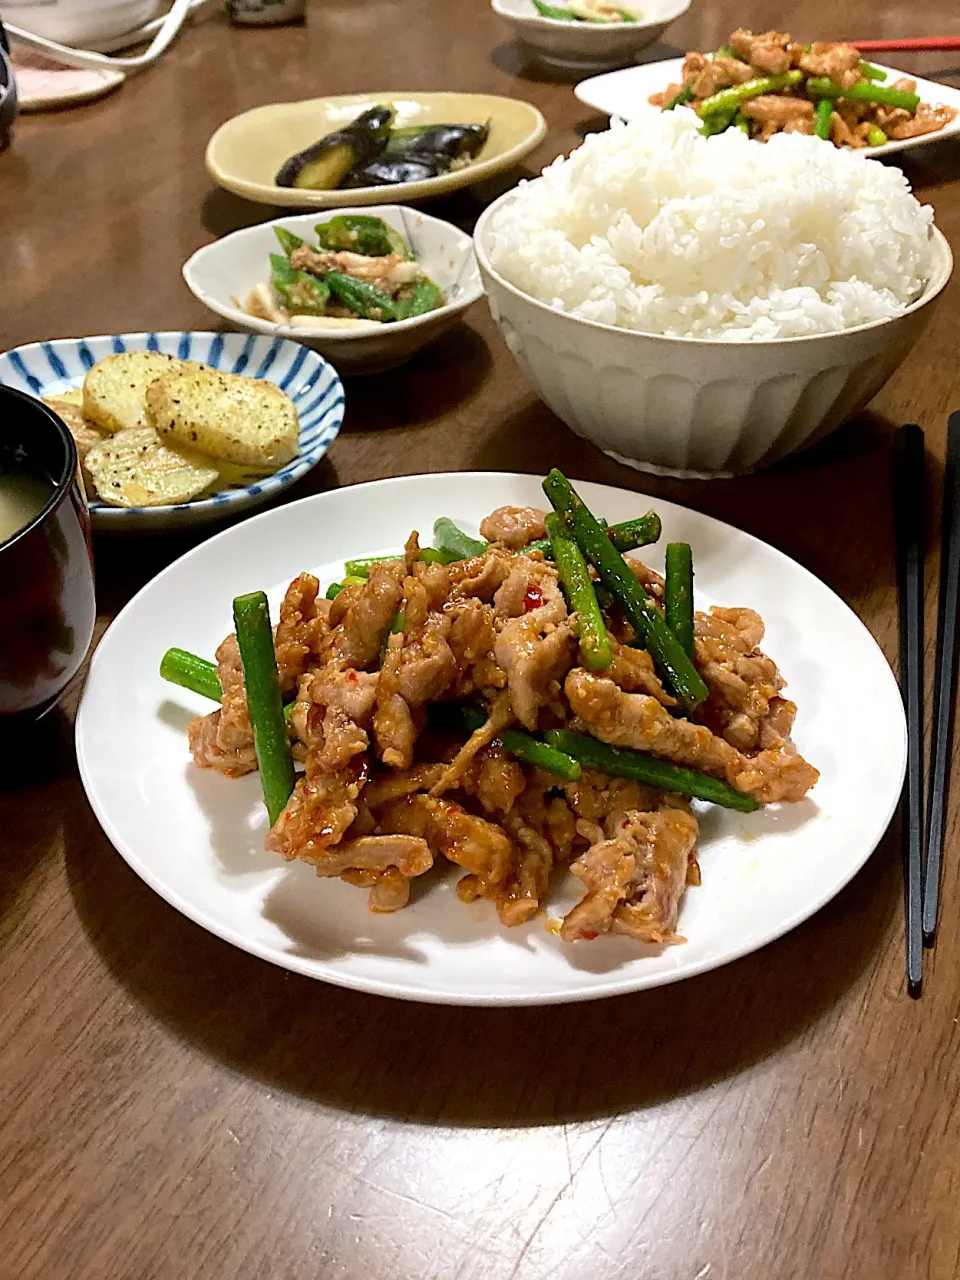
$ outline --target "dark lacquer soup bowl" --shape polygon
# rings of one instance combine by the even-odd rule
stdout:
[[[56,414],[39,400],[10,387],[0,386],[0,519],[7,521],[0,529],[0,555],[0,730],[11,725],[14,720],[39,718],[54,705],[82,663],[91,639],[96,614],[89,517],[78,471],[77,451],[72,436]],[[25,492],[38,496],[31,507],[10,501]],[[21,528],[11,529],[11,521],[15,524],[24,509],[28,514]]]

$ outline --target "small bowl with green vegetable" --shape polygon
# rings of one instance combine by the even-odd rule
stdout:
[[[672,22],[689,8],[691,0],[535,0],[490,0],[493,10],[513,25],[517,38],[534,50],[545,62],[565,68],[596,71],[624,66],[632,62],[640,51],[655,42]]]
[[[291,339],[320,352],[343,374],[377,373],[398,366],[450,328],[483,293],[471,238],[453,225],[405,206],[386,205],[340,210],[325,217],[315,212],[285,217],[239,230],[196,251],[183,266],[184,279],[195,296],[213,311],[240,328]]]

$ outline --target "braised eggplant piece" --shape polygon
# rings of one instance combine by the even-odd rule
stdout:
[[[363,113],[343,129],[332,132],[284,162],[275,177],[276,186],[312,190],[333,190],[343,185],[343,180],[352,169],[371,160],[386,148],[394,113],[391,107],[377,106]]]
[[[380,155],[352,169],[339,185],[344,189],[417,182],[438,176],[448,170],[449,162],[440,157],[427,155],[415,157]]]
[[[476,158],[489,137],[489,124],[442,124],[429,126],[408,126],[393,130],[386,148],[386,153],[419,158],[425,156],[441,157],[451,162]]]

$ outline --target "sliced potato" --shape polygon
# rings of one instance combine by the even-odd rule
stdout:
[[[122,353],[106,357],[95,364],[86,375],[83,386],[83,410],[86,417],[103,430],[112,433],[146,427],[148,423],[145,413],[145,394],[149,385],[162,374],[184,367],[189,363],[159,352],[144,351]]]
[[[85,418],[77,401],[69,401],[63,398],[50,397],[45,399],[45,403],[54,410],[68,428],[75,442],[85,486],[89,491],[93,482],[93,478],[86,465],[86,459],[90,450],[109,436]]]
[[[288,396],[275,384],[211,369],[204,366],[194,366],[176,371],[171,371],[156,379],[146,391],[147,420],[169,443],[178,447],[195,448],[219,460],[274,470],[293,459],[298,453],[299,425],[296,408]]]
[[[186,502],[201,495],[213,485],[219,486],[219,471],[212,461],[193,451],[170,447],[153,428],[148,427],[115,433],[87,452],[86,463],[97,493],[106,504],[125,507],[148,507],[170,505]]]
[[[69,388],[57,394],[57,395],[44,398],[44,402],[52,407],[56,408],[56,402],[72,404],[72,405],[81,406],[83,401],[83,389],[82,384],[80,386]]]

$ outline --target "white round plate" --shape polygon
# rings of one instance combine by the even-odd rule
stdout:
[[[505,930],[488,902],[464,906],[455,896],[456,867],[441,882],[415,883],[413,902],[395,915],[371,915],[363,892],[337,880],[321,880],[303,863],[286,864],[262,849],[268,826],[256,774],[235,781],[192,766],[185,724],[213,704],[159,679],[158,663],[169,645],[210,656],[229,629],[234,595],[266,588],[274,617],[287,582],[301,570],[313,570],[325,584],[342,577],[344,558],[399,550],[412,527],[427,537],[437,515],[449,514],[473,533],[484,514],[502,503],[545,505],[537,477],[494,473],[457,473],[398,478],[329,492],[259,515],[203,543],[151,581],[118,616],[94,655],[77,722],[77,755],[86,793],[107,835],[137,874],[183,914],[234,945],[288,969],[343,986],[417,1001],[481,1005],[544,1004],[592,999],[661,985],[717,967],[764,945],[806,919],[832,898],[862,866],[884,833],[897,804],[904,774],[906,735],[900,696],[890,668],[870,634],[846,605],[813,575],[770,546],[714,519],[666,502],[655,504],[664,524],[662,542],[641,554],[662,569],[662,547],[670,540],[688,541],[693,549],[699,605],[746,605],[758,609],[768,626],[764,647],[778,663],[800,708],[794,738],[822,776],[807,800],[743,815],[700,805],[702,886],[687,890],[679,925],[687,944],[660,949],[617,937],[566,946],[545,925],[579,898],[572,876],[555,888],[546,913],[523,927]],[[612,522],[635,516],[651,505],[643,495],[582,482],[576,486],[596,512]],[[849,715],[850,689],[857,689],[857,715]]]
[[[616,70],[586,79],[575,86],[575,96],[585,104],[608,115],[630,120],[649,106],[648,100],[651,95],[662,92],[671,84],[680,83],[683,59],[669,59]],[[960,89],[916,77],[910,73],[874,63],[887,74],[886,84],[892,84],[901,77],[907,75],[916,82],[916,91],[923,103],[945,105],[960,109]],[[960,114],[953,121],[937,132],[908,139],[891,141],[880,147],[863,149],[858,153],[865,156],[885,155],[908,150],[960,134]]]
[[[85,338],[67,338],[29,344],[0,354],[0,383],[42,398],[53,397],[82,384],[85,375],[95,362],[107,356],[128,351],[152,350],[199,362],[221,370],[274,382],[286,392],[297,408],[300,428],[298,457],[274,473],[179,505],[123,508],[92,500],[89,504],[94,529],[127,534],[165,532],[212,522],[264,504],[309,471],[325,454],[338,433],[344,414],[344,391],[338,374],[320,355],[298,343],[277,337],[210,332],[146,332]]]

